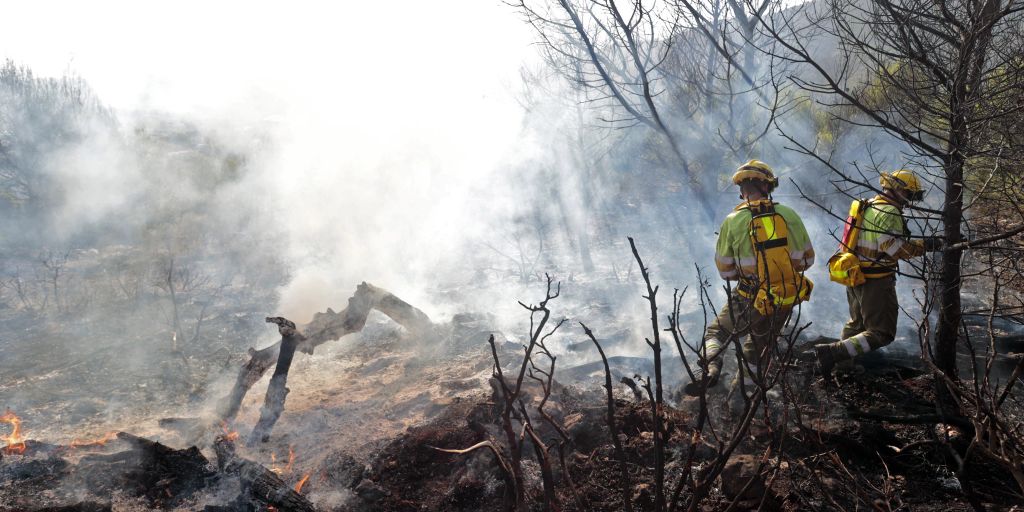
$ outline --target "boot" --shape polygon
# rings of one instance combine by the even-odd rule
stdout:
[[[853,373],[855,368],[852,357],[847,349],[844,341],[840,341],[832,343],[817,345],[814,346],[814,351],[823,375],[831,375],[833,371],[839,368],[843,370],[847,373]]]
[[[833,354],[832,344],[814,345],[815,355],[823,375],[830,375],[836,363],[836,360]]]

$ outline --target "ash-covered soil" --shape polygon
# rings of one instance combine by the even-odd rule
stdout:
[[[289,487],[308,476],[300,491],[319,511],[462,511],[501,510],[508,496],[507,477],[487,448],[457,455],[437,449],[465,449],[483,441],[502,442],[500,404],[490,383],[492,357],[484,349],[453,355],[419,346],[381,317],[360,335],[295,365],[287,407],[270,441],[251,450],[239,445],[239,454],[276,472]],[[971,510],[963,489],[967,484],[989,509],[1006,510],[1020,503],[1012,479],[995,465],[976,458],[967,470],[970,481],[961,481],[948,470],[950,453],[939,438],[962,449],[967,441],[955,426],[901,424],[899,418],[933,411],[931,378],[916,369],[881,363],[869,365],[863,374],[840,375],[830,382],[801,368],[792,374],[791,390],[800,396],[800,408],[770,405],[771,415],[789,415],[786,428],[772,427],[756,418],[747,437],[736,450],[723,477],[715,482],[702,510],[726,510],[734,501],[739,510],[855,510],[888,504],[902,510]],[[180,451],[178,467],[152,469],[132,456],[132,445],[122,440],[81,448],[31,446],[25,455],[5,455],[0,473],[0,507],[4,510],[252,510],[253,504],[239,502],[240,484],[218,475],[209,435],[189,440],[185,432],[142,424],[137,429]],[[622,510],[620,461],[607,434],[602,378],[556,387],[546,409],[570,437],[566,441],[539,418],[532,418],[548,446],[561,510]],[[625,386],[616,386],[616,415],[631,484],[629,491],[635,510],[653,510],[653,424],[649,401],[637,402]],[[673,490],[690,453],[697,408],[692,397],[666,410],[666,489]],[[544,502],[540,468],[531,448],[526,449],[522,465],[531,510],[542,510]],[[717,440],[706,434],[695,443],[692,472],[699,477],[716,455]],[[716,428],[724,432],[733,421],[722,388],[709,395]],[[262,396],[257,386],[251,393],[236,424],[243,438],[255,419]],[[522,347],[510,342],[500,345],[499,357],[513,370]],[[535,404],[543,394],[537,386],[526,387],[526,404]],[[782,443],[782,453],[763,460],[766,447]],[[759,466],[763,475],[742,491]],[[165,471],[161,478],[143,477],[153,471]],[[197,443],[203,450],[187,450],[189,441]]]
[[[60,322],[1,309],[5,330],[19,337],[2,339],[0,398],[22,419],[22,435],[29,440],[24,453],[5,452],[0,463],[0,510],[281,510],[285,501],[254,491],[243,473],[226,471],[213,447],[216,437],[238,432],[237,456],[271,473],[279,492],[292,491],[317,511],[469,511],[505,509],[511,497],[510,477],[484,443],[490,442],[508,457],[488,337],[493,334],[506,376],[515,375],[522,359],[525,327],[487,314],[454,314],[433,341],[414,339],[383,314],[372,312],[363,331],[318,347],[313,355],[298,354],[289,374],[287,405],[269,441],[249,448],[243,443],[258,418],[268,380],[266,375],[246,396],[240,413],[230,425],[211,424],[207,419],[213,403],[222,397],[254,340],[274,341],[256,305],[270,300],[240,293],[220,293],[204,315],[201,343],[185,343],[172,351],[165,322],[145,328],[116,315],[95,314]],[[1007,510],[1022,502],[1013,479],[998,465],[974,456],[958,476],[952,470],[970,441],[960,425],[905,420],[934,414],[932,379],[907,356],[895,352],[866,359],[864,372],[825,380],[806,362],[795,364],[783,395],[770,396],[701,504],[701,510],[972,510],[968,498],[991,510]],[[573,325],[549,341],[557,352],[556,384],[545,407],[557,429],[533,411],[545,393],[527,377],[522,402],[546,451],[559,510],[622,510],[621,465],[607,428],[603,369],[592,344]],[[616,413],[634,510],[654,510],[654,423],[649,401],[637,399],[619,379],[654,372],[633,313],[617,299],[636,291],[631,283],[575,283],[576,299],[559,312],[600,325],[597,336],[611,356]],[[700,410],[694,399],[682,399],[664,409],[666,492],[671,499],[682,475],[699,480],[711,468],[731,426],[738,421],[722,385],[709,392],[710,428],[694,436]],[[530,510],[544,510],[543,470],[529,438],[521,455],[522,477]],[[680,399],[674,390],[686,378],[673,348],[663,352],[667,396]],[[185,299],[182,314],[195,319],[204,305]],[[703,320],[690,303],[682,321],[699,327]],[[143,302],[141,316],[160,314],[167,306]],[[446,452],[477,446],[465,454]]]

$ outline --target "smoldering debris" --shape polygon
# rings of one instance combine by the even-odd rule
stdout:
[[[158,442],[120,432],[114,442],[91,446],[55,446],[45,451],[36,447],[5,461],[0,472],[0,495],[4,509],[29,511],[98,509],[109,510],[112,506],[145,509],[177,509],[205,505],[204,510],[248,510],[255,506],[265,509],[272,506],[284,510],[313,511],[312,504],[270,470],[235,453],[232,440],[225,436],[219,437],[215,446],[217,461],[216,467],[194,446],[184,449],[175,449]],[[226,499],[232,488],[236,491]]]
[[[517,371],[524,347],[488,325],[487,315],[465,314],[455,322],[434,323],[435,342],[420,343],[385,315],[367,315],[365,322],[375,325],[372,341],[363,343],[358,332],[296,358],[287,406],[268,441],[251,448],[227,439],[242,439],[257,419],[262,398],[259,387],[243,399],[234,423],[213,428],[178,418],[164,423],[170,430],[158,434],[156,442],[123,433],[103,444],[83,440],[75,453],[65,446],[33,442],[28,425],[25,455],[6,455],[0,463],[0,498],[36,511],[49,507],[238,510],[245,507],[333,511],[418,509],[456,511],[501,509],[507,505],[512,484],[497,457],[485,448],[462,454],[446,453],[490,442],[504,454],[500,387],[491,377],[495,362],[485,342],[467,350],[465,339],[494,335],[496,355],[509,376]],[[928,438],[927,426],[880,427],[875,424],[930,407],[928,376],[917,370],[867,361],[865,374],[840,377],[839,388],[808,386],[803,414],[820,418],[809,431],[786,431],[784,456],[768,462],[775,472],[765,478],[758,447],[781,439],[767,426],[752,426],[750,447],[727,460],[723,475],[745,475],[763,488],[768,509],[796,509],[813,506],[829,491],[836,500],[853,505],[856,497],[836,490],[850,484],[835,461],[814,458],[833,450],[871,482],[885,477],[877,460],[863,453],[880,453],[892,477],[893,489],[906,502],[928,506],[956,498],[958,491],[932,485],[942,463],[928,458],[926,463],[906,459]],[[600,382],[603,370],[586,365],[556,370],[557,380],[547,387],[527,377],[521,397],[539,440],[546,445],[556,498],[565,510],[620,510],[618,455],[610,442]],[[646,393],[638,401],[627,386],[616,383],[611,391],[625,459],[633,471],[630,493],[638,509],[651,510],[654,495],[650,485],[654,426]],[[688,466],[699,472],[721,456],[713,440],[695,437],[692,424],[701,409],[692,397],[664,410],[666,465],[676,475]],[[545,500],[543,468],[531,456],[535,441],[528,439],[522,447],[524,495],[538,504]],[[706,502],[720,507],[751,501],[747,487],[723,483],[709,494]],[[985,476],[975,487],[1000,503],[1009,498],[997,491],[992,468],[981,464],[971,470]],[[623,375],[649,371],[650,359],[611,359]],[[204,428],[208,436],[194,449],[174,432],[180,426]],[[712,394],[711,414],[728,418],[727,404]],[[813,377],[805,367],[792,375],[800,382]],[[535,409],[540,402],[558,429]],[[894,410],[878,410],[878,403],[893,403]],[[195,478],[173,476],[184,470]]]

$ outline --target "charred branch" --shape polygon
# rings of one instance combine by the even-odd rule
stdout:
[[[588,338],[593,342],[599,353],[604,366],[606,398],[607,407],[606,419],[610,435],[619,464],[621,477],[621,489],[624,511],[632,512],[632,502],[630,494],[631,487],[626,458],[615,421],[615,406],[610,368],[603,349],[590,329],[580,321],[581,327]],[[639,394],[639,390],[635,390],[635,394]]]
[[[277,365],[269,384],[260,417],[247,442],[249,446],[253,446],[258,442],[266,442],[269,438],[273,427],[283,410],[286,397],[289,391],[286,386],[289,371],[296,348],[302,337],[298,334],[294,323],[282,317],[267,317],[266,322],[277,324],[282,337]]]
[[[433,335],[433,324],[426,314],[385,290],[364,282],[359,285],[343,311],[336,313],[329,309],[324,313],[317,313],[311,322],[291,335],[295,342],[294,350],[310,354],[321,344],[361,330],[365,324],[371,310],[376,309],[407,329],[414,337],[428,337]],[[250,359],[240,369],[234,386],[228,396],[224,397],[218,405],[216,423],[233,419],[236,415],[247,392],[279,358],[282,352],[282,340],[261,350],[250,349]],[[283,381],[280,385],[283,390]]]
[[[652,287],[650,276],[639,254],[632,236],[627,238],[647,289],[647,294],[644,298],[648,301],[650,308],[653,341],[649,339],[645,340],[653,353],[654,359],[654,391],[651,405],[652,409],[654,429],[655,509],[661,511],[665,509],[664,476],[665,463],[664,444],[663,409],[664,405],[662,379],[660,330],[658,322],[657,302],[656,297],[659,286]]]
[[[240,480],[244,492],[254,499],[282,510],[302,512],[315,512],[314,506],[306,498],[297,492],[276,474],[260,464],[237,455],[235,449],[234,442],[223,436],[218,436],[214,444],[218,466],[222,473],[237,476]]]

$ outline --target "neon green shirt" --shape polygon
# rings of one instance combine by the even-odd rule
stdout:
[[[736,280],[742,277],[757,278],[756,256],[750,238],[750,225],[752,217],[744,202],[737,206],[735,210],[726,217],[720,229],[716,247],[715,263],[722,278],[728,280]],[[783,205],[774,203],[775,211],[785,220],[788,231],[787,247],[794,270],[801,273],[814,264],[815,255],[810,238],[800,218],[793,209]]]
[[[861,265],[868,268],[887,267],[892,268],[892,272],[884,273],[872,273],[869,277],[882,277],[890,275],[895,272],[898,260],[918,256],[924,253],[923,243],[919,241],[911,241],[900,209],[880,196],[870,199],[870,204],[865,212],[861,230],[856,242],[854,252],[861,261]]]

